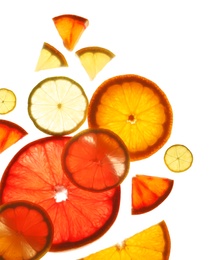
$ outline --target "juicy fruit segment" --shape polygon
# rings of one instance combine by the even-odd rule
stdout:
[[[171,191],[172,190],[174,181],[170,179],[158,177],[142,175],[136,175],[136,176],[132,178],[132,213],[133,215],[137,214],[141,214],[149,211],[153,209],[159,205],[167,198]]]
[[[54,226],[54,234],[51,251],[60,251],[81,246],[91,242],[103,235],[108,230],[115,220],[119,211],[120,199],[120,187],[115,188],[104,192],[95,193],[86,191],[79,188],[72,184],[66,176],[61,165],[61,155],[64,147],[71,137],[57,137],[53,136],[36,140],[22,148],[14,157],[11,161],[3,174],[1,182],[0,199],[0,203],[5,203],[19,199],[24,200],[28,200],[41,206],[46,210],[50,217]]]
[[[5,88],[0,88],[0,114],[6,114],[10,112],[15,108],[16,104],[16,96],[12,90]]]
[[[82,34],[90,22],[85,18],[79,16],[67,14],[65,14],[53,18],[53,21],[59,34],[63,41],[64,46],[70,51],[72,51],[80,38]]]
[[[92,47],[88,47],[80,49],[81,50],[76,51],[76,54],[79,58],[81,63],[92,81],[96,76],[115,55],[110,51],[107,49],[101,47],[93,46]]]
[[[168,260],[170,254],[171,244],[169,232],[166,223],[163,221],[146,229],[136,234],[131,237],[124,240],[123,242],[90,255],[81,259],[82,260],[95,260],[99,259],[109,260],[113,259],[114,260],[137,260],[141,259],[156,260]]]
[[[49,216],[44,209],[37,205],[26,201],[14,201],[0,206],[0,258],[10,260],[18,260],[39,259],[49,251],[52,242],[53,236],[53,226]]]
[[[129,150],[131,161],[138,160],[149,157],[161,148],[167,141],[171,133],[173,116],[171,106],[164,92],[153,82],[137,75],[121,75],[107,80],[100,85],[92,96],[88,109],[88,119],[89,127],[94,128],[103,128],[111,130],[121,137]]]
[[[5,120],[1,120],[0,118],[0,153],[1,153],[14,144],[26,135],[27,135],[27,132],[22,128],[18,125],[12,122]]]
[[[125,179],[129,169],[129,160],[128,151],[122,140],[115,134],[109,130],[101,129],[87,129],[74,136],[66,145],[62,155],[62,161],[63,167],[67,175],[72,182],[79,187],[91,191],[105,191],[117,186]]]
[[[68,66],[68,64],[63,54],[54,47],[51,45],[45,42],[42,47],[38,61],[36,67],[35,71],[43,70],[48,69],[56,68],[60,67],[64,67]]]
[[[191,152],[186,146],[178,144],[177,144],[168,148],[165,153],[164,157],[164,161],[166,165],[171,171],[179,173],[179,172],[183,172],[189,169],[191,166],[193,162],[193,156]]]
[[[42,81],[35,86],[31,92],[29,96],[28,103],[28,112],[30,117],[37,128],[44,132],[48,134],[55,135],[60,135],[69,134],[78,129],[82,125],[85,120],[87,111],[88,104],[88,100],[86,95],[82,87],[78,83],[71,79],[67,77],[61,76],[53,77],[47,78]]]

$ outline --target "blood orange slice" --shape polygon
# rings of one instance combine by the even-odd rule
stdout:
[[[142,175],[136,175],[136,176],[132,178],[132,214],[141,214],[149,211],[155,208],[159,205],[167,198],[171,191],[173,187],[174,181],[170,179],[158,177]]]
[[[53,237],[53,226],[50,218],[47,213],[43,208],[38,205],[25,201],[14,201],[0,206],[0,259],[13,260],[22,260],[39,259],[48,252],[51,246]]]
[[[65,174],[61,165],[61,156],[63,148],[70,139],[70,137],[57,137],[53,136],[36,140],[23,147],[13,158],[7,167],[3,175],[1,183],[0,202],[5,203],[19,199],[26,200],[36,203],[44,208],[48,213],[54,226],[54,236],[51,251],[59,251],[80,246],[93,241],[103,235],[110,227],[116,218],[119,209],[120,199],[120,187],[114,188],[104,192],[95,193],[86,191],[79,188],[72,184]]]
[[[27,135],[27,133],[23,128],[16,124],[10,121],[0,119],[0,153],[1,153],[9,147],[18,141],[26,135]]]
[[[129,157],[127,148],[121,138],[111,131],[104,129],[87,129],[74,136],[67,144],[63,152],[62,159],[63,167],[69,178],[73,183],[83,189],[91,191],[104,191],[117,186],[125,179],[129,169]]]

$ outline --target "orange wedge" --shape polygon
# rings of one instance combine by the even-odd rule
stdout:
[[[136,175],[136,176],[132,178],[132,214],[141,214],[149,211],[155,208],[159,205],[167,198],[171,191],[172,190],[174,181],[170,179],[165,178],[157,177],[142,175]]]
[[[100,259],[109,260],[139,260],[143,259],[152,260],[168,260],[170,254],[171,244],[169,232],[166,224],[164,221],[152,226],[138,233],[118,244],[95,253],[81,259],[79,260],[102,260]]]
[[[72,51],[86,28],[88,26],[89,22],[87,19],[76,15],[65,14],[53,18],[53,21],[59,34],[63,41],[64,46],[70,51]]]
[[[136,75],[128,74],[114,77],[109,79],[104,82],[97,88],[92,97],[88,109],[88,123],[90,128],[103,128],[108,129],[116,133],[122,138],[128,149],[130,155],[131,161],[137,160],[149,157],[161,148],[166,142],[170,136],[172,127],[173,115],[171,106],[164,92],[153,82],[143,77]]]
[[[164,157],[164,161],[169,170],[170,170],[177,173],[186,171],[187,170],[190,168],[193,162],[193,156],[190,150],[185,146],[180,144],[176,144],[168,148],[165,153]]]
[[[0,153],[1,153],[9,147],[18,141],[26,135],[27,135],[27,132],[22,128],[18,125],[12,122],[5,120],[1,120],[0,118]]]
[[[0,91],[0,114],[6,114],[10,112],[15,108],[16,104],[16,96],[13,91],[6,88],[1,88]]]
[[[76,50],[76,54],[79,58],[81,63],[92,81],[96,76],[115,55],[110,51],[107,49],[101,47],[93,46],[94,47],[89,47],[83,48],[77,51]]]
[[[45,42],[42,47],[38,61],[36,67],[35,71],[43,70],[48,69],[63,67],[67,67],[68,65],[68,64],[63,54],[54,47],[51,45]]]
[[[48,252],[51,246],[52,241],[53,237],[53,226],[49,216],[48,215],[45,210],[36,204],[30,202],[24,201],[14,201],[0,206],[0,258],[7,260],[22,260],[39,259]]]

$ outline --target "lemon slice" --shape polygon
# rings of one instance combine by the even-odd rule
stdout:
[[[42,47],[38,61],[36,67],[35,71],[43,70],[48,69],[56,68],[61,67],[67,67],[68,65],[68,64],[63,54],[54,47],[51,45],[45,42]]]
[[[171,171],[179,173],[179,172],[183,172],[190,168],[192,164],[193,160],[193,156],[190,150],[185,146],[180,144],[177,144],[172,146],[167,149],[164,156],[164,160],[166,165]]]
[[[88,100],[86,95],[82,87],[78,83],[71,79],[67,77],[61,76],[53,77],[47,78],[42,81],[35,86],[31,92],[28,99],[28,112],[30,117],[37,128],[47,134],[56,135],[60,135],[69,134],[78,129],[82,125],[85,120],[87,112]]]
[[[93,46],[94,47],[89,47],[83,48],[77,51],[76,50],[76,54],[79,58],[81,63],[92,81],[96,76],[115,55],[109,50],[101,47]]]
[[[6,114],[10,112],[15,108],[16,104],[16,96],[13,91],[10,90],[6,88],[1,88],[0,91],[0,114]]]

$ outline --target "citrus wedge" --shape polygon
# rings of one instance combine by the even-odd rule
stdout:
[[[67,77],[61,76],[53,77],[47,78],[43,80],[36,85],[31,92],[29,96],[28,103],[28,111],[29,115],[36,127],[47,134],[56,135],[60,135],[69,134],[78,129],[82,125],[85,120],[87,111],[88,104],[88,100],[86,95],[82,87],[78,83],[71,79]]]
[[[49,216],[43,208],[37,205],[30,202],[24,201],[14,201],[0,206],[0,259],[11,260],[20,260],[39,259],[48,252],[51,246],[52,241],[53,237],[53,226]]]
[[[45,42],[42,47],[38,61],[36,67],[35,71],[43,70],[48,69],[63,67],[67,67],[68,65],[68,64],[63,54],[54,47],[51,45]]]
[[[11,146],[25,136],[27,133],[23,128],[16,124],[7,120],[4,120],[0,119],[0,153],[1,153],[9,147]]]
[[[16,103],[16,96],[12,90],[5,88],[0,88],[0,114],[6,114],[10,112],[15,109]]]
[[[149,211],[152,210],[162,203],[168,196],[172,190],[174,181],[170,179],[158,177],[142,175],[136,175],[136,176],[132,178],[132,213],[133,215],[137,214],[141,214]]]
[[[105,129],[87,129],[72,137],[70,141],[67,144],[62,155],[62,162],[64,170],[71,181],[78,187],[91,191],[105,191],[117,186],[120,185],[127,175],[129,168],[129,157],[127,148],[122,140],[114,133]]]
[[[120,200],[120,185],[116,188],[103,192],[94,193],[83,190],[72,184],[67,177],[61,166],[61,155],[64,147],[71,137],[63,137],[53,136],[36,140],[23,147],[13,158],[5,170],[2,176],[0,194],[0,203],[7,203],[18,199],[23,200],[27,200],[41,206],[46,210],[50,217],[54,226],[54,234],[51,251],[60,251],[81,246],[91,242],[103,235],[110,227],[116,218],[119,210]]]
[[[176,144],[168,148],[165,153],[164,157],[164,161],[169,170],[170,170],[177,173],[186,171],[187,170],[190,168],[193,162],[193,156],[190,150],[185,146],[180,144]]]
[[[146,229],[136,234],[131,237],[124,240],[123,242],[90,255],[79,260],[102,260],[100,259],[109,260],[137,260],[141,259],[154,260],[168,260],[170,254],[171,244],[169,232],[166,223],[163,221]]]
[[[53,21],[59,34],[63,41],[63,43],[67,50],[72,51],[80,38],[82,34],[90,22],[85,18],[75,15],[68,14],[64,14],[53,18]]]
[[[109,79],[104,82],[97,88],[92,97],[88,109],[88,123],[90,128],[103,128],[111,130],[120,136],[126,144],[130,155],[131,161],[133,161],[149,157],[161,148],[167,141],[171,133],[173,116],[171,106],[164,92],[153,82],[143,77],[136,75],[128,74],[114,77]]]
[[[76,51],[76,54],[79,58],[81,63],[92,81],[96,76],[115,55],[109,50],[101,47],[93,46],[92,47],[88,47],[80,49],[81,50]]]

